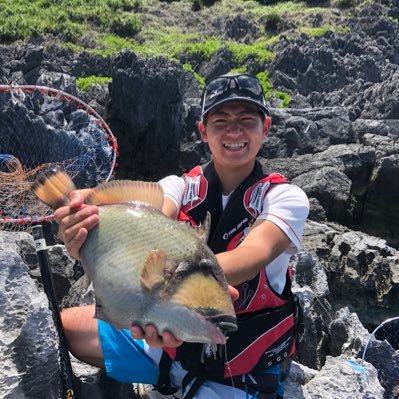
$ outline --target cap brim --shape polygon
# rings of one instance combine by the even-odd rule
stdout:
[[[201,118],[202,118],[212,110],[221,105],[225,104],[229,102],[237,101],[250,103],[255,105],[263,112],[267,115],[271,115],[270,109],[265,105],[257,101],[247,97],[237,96],[233,96],[235,97],[229,97],[222,99],[214,104],[213,104],[205,111],[201,114]]]

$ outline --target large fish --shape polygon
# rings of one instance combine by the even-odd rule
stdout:
[[[93,283],[96,301],[95,317],[103,320],[119,328],[130,328],[132,323],[140,325],[153,324],[160,332],[169,331],[183,341],[192,342],[225,344],[225,332],[237,330],[235,313],[224,274],[214,255],[205,243],[207,236],[206,228],[194,228],[164,215],[161,211],[163,200],[163,191],[158,183],[123,180],[115,180],[94,188],[85,202],[99,206],[100,223],[90,232],[80,251],[81,262],[88,277]],[[64,171],[56,170],[40,178],[33,186],[33,190],[40,200],[55,209],[69,203],[68,195],[75,187],[70,177]]]

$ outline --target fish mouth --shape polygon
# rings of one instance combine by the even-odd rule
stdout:
[[[237,331],[238,327],[237,325],[237,321],[236,317],[231,315],[223,314],[224,315],[220,315],[210,316],[206,317],[206,320],[217,326],[222,332],[223,334],[227,334],[231,332]]]

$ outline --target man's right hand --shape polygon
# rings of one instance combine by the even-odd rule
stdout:
[[[61,207],[56,210],[54,214],[54,218],[58,222],[59,226],[58,236],[64,243],[70,255],[78,260],[80,259],[79,255],[80,249],[86,239],[88,232],[96,226],[99,222],[99,210],[97,206],[84,204],[85,199],[91,191],[91,189],[72,191],[70,194],[70,204],[67,206]]]

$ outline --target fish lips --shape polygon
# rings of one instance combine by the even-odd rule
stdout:
[[[222,315],[218,314],[220,315],[208,316],[207,315],[206,320],[217,326],[223,333],[223,334],[227,334],[231,332],[237,331],[238,327],[237,325],[237,321],[236,317],[229,315]]]

